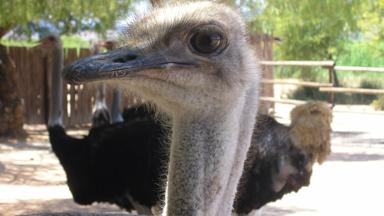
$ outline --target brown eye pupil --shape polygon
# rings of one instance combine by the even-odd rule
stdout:
[[[220,46],[222,42],[222,37],[220,34],[216,33],[200,32],[198,32],[192,36],[190,42],[190,43],[194,50],[200,53],[205,54],[209,54],[215,52]]]

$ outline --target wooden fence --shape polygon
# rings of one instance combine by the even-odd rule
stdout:
[[[46,89],[46,75],[44,67],[43,60],[39,54],[33,53],[28,49],[23,47],[10,47],[8,50],[10,56],[14,62],[16,67],[16,75],[18,88],[26,108],[26,115],[27,123],[33,124],[38,123],[42,123],[46,117],[48,107],[46,102],[48,97]]]
[[[265,61],[273,61],[273,46],[276,40],[278,39],[268,35],[262,34],[254,34],[250,39],[252,45],[258,55],[258,59]],[[263,82],[260,94],[265,97],[274,98],[274,90],[273,85],[270,85]],[[274,80],[274,68],[266,66],[267,65],[262,65],[262,78],[265,80]],[[274,103],[269,101],[261,101],[259,109],[262,113],[267,113],[269,110],[274,108]]]
[[[329,82],[325,83],[302,81],[278,80],[263,79],[261,83],[267,84],[272,86],[276,84],[295,85],[316,88],[320,91],[329,93],[329,103],[334,104],[334,95],[337,93],[349,93],[368,94],[372,94],[376,95],[380,94],[384,94],[384,89],[374,89],[360,88],[344,87],[340,87],[337,77],[337,72],[341,73],[347,71],[355,72],[376,73],[384,73],[384,68],[372,67],[365,67],[343,66],[336,66],[335,61],[262,61],[261,64],[269,67],[280,66],[287,67],[291,66],[308,67],[320,67],[326,69],[328,72],[329,78]],[[265,102],[279,103],[296,104],[301,104],[306,102],[304,101],[288,99],[284,99],[271,97],[262,97],[261,100]]]
[[[17,47],[9,47],[8,51],[16,66],[16,75],[19,91],[25,105],[26,111],[25,124],[46,124],[48,117],[49,104],[51,92],[50,85],[50,69],[51,59],[49,58],[40,51],[33,48]],[[96,84],[76,85],[68,85],[64,83],[63,99],[64,119],[65,126],[76,126],[90,123],[92,114],[92,110],[96,94]],[[90,49],[65,49],[65,56],[64,61],[65,65],[70,63],[78,58],[87,56],[91,54]],[[128,106],[135,103],[135,99],[126,95],[123,99],[123,105]],[[107,87],[107,104],[111,104],[113,89]]]

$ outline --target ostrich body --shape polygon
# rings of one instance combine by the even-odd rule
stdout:
[[[172,133],[164,215],[230,215],[238,181],[240,177],[247,151],[250,144],[258,104],[259,72],[257,62],[246,39],[245,24],[240,15],[229,8],[222,5],[209,2],[194,2],[155,9],[145,16],[140,18],[129,27],[130,36],[126,39],[126,43],[116,50],[109,53],[85,58],[74,63],[64,70],[64,76],[70,83],[81,83],[90,81],[111,79],[155,104],[162,110],[169,114],[172,120]]]
[[[167,159],[166,148],[162,144],[164,130],[154,118],[143,117],[140,110],[130,110],[131,115],[128,122],[119,123],[96,127],[91,128],[88,135],[83,138],[75,138],[67,135],[62,127],[57,125],[49,128],[50,141],[54,152],[58,158],[65,171],[67,179],[67,183],[76,203],[84,205],[89,205],[95,202],[105,202],[116,204],[127,211],[136,210],[141,214],[150,214],[150,208],[145,209],[140,206],[154,206],[159,200],[162,183],[162,179],[160,175],[163,171],[164,167],[162,161]]]

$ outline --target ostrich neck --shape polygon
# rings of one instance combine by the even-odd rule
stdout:
[[[113,90],[113,96],[111,110],[112,117],[112,121],[113,123],[122,122],[124,121],[120,111],[121,103],[121,90],[117,88]]]
[[[244,103],[237,104],[233,104],[233,108],[222,111],[215,110],[215,112],[207,115],[188,113],[182,115],[174,116],[173,121],[173,130],[168,180],[167,195],[167,200],[165,210],[165,215],[196,215],[223,216],[230,215],[237,185],[245,158],[245,153],[249,147],[250,139],[245,138],[244,144],[238,142],[241,134],[241,124],[243,107]]]
[[[97,109],[104,108],[108,107],[106,105],[106,84],[104,83],[100,83],[97,88],[95,103],[96,110]]]
[[[62,102],[63,92],[63,81],[61,76],[61,72],[63,67],[63,51],[61,46],[57,46],[59,47],[54,47],[52,51],[51,74],[51,97],[50,104],[49,108],[50,108],[48,124],[50,126],[59,125],[63,126],[63,119],[62,121],[63,115],[63,107]]]

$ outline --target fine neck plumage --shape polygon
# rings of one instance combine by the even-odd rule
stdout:
[[[202,115],[199,113],[187,113],[173,117],[173,131],[170,158],[167,192],[167,203],[164,214],[169,216],[178,215],[193,215],[226,216],[231,214],[232,207],[238,182],[240,177],[247,150],[249,147],[253,125],[255,121],[254,114],[244,115],[244,106],[248,103],[243,96],[230,106],[225,106],[230,109],[217,110],[206,115]],[[249,110],[248,113],[257,113],[256,107],[252,106],[256,110]]]
[[[63,82],[61,74],[63,67],[63,50],[59,41],[52,49],[52,60],[51,67],[52,65],[51,72],[52,72],[51,79],[52,77],[51,84],[51,97],[49,109],[50,109],[49,116],[48,125],[51,126],[58,125],[62,126],[63,124],[63,87]]]

